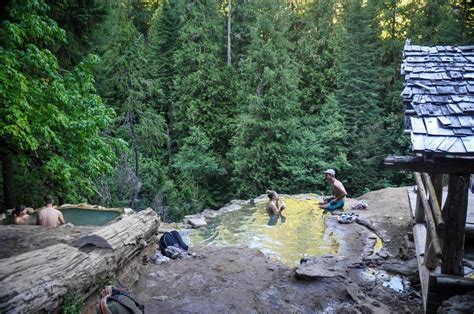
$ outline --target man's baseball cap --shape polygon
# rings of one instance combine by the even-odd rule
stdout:
[[[329,174],[333,176],[335,176],[335,170],[331,169],[326,169],[328,170],[324,171],[325,174]]]

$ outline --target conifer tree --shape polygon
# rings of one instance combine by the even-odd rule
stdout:
[[[342,32],[341,24],[338,20],[337,11],[338,1],[330,0],[319,0],[307,4],[304,11],[299,14],[295,14],[296,18],[291,31],[292,36],[296,37],[295,56],[300,63],[301,78],[300,85],[302,106],[306,113],[318,114],[320,111],[328,96],[334,93],[339,75],[341,58]]]
[[[283,162],[289,159],[284,157],[288,152],[289,142],[295,134],[297,128],[300,111],[298,100],[299,94],[297,86],[299,81],[298,67],[289,55],[290,43],[287,38],[290,22],[290,12],[283,2],[271,4],[267,2],[248,2],[249,10],[253,15],[245,21],[250,24],[249,44],[246,50],[246,56],[239,62],[240,72],[240,89],[238,93],[239,107],[234,126],[234,134],[230,155],[234,170],[232,178],[235,191],[241,196],[247,197],[261,193],[270,187],[277,189],[282,186],[282,181],[280,168]]]
[[[459,45],[472,43],[472,38],[466,37],[472,33],[472,24],[470,28],[465,22],[469,20],[469,11],[472,15],[472,10],[467,10],[463,7],[467,5],[467,0],[463,3],[451,0],[426,0],[418,4],[414,13],[408,38],[412,39],[414,44],[417,43],[430,46],[437,45]]]
[[[229,105],[232,94],[229,88],[228,72],[226,62],[226,35],[225,31],[226,19],[224,12],[220,11],[220,2],[215,0],[188,2],[184,10],[184,16],[178,32],[176,48],[173,52],[173,86],[171,93],[173,124],[173,140],[176,144],[176,155],[178,160],[172,162],[174,175],[186,174],[195,186],[193,193],[198,194],[193,205],[195,210],[203,206],[214,206],[223,201],[225,181],[224,155],[228,146],[228,124],[234,108]],[[199,161],[204,163],[200,166],[210,170],[202,173],[202,177],[190,175],[184,170],[193,167]],[[183,185],[186,180],[181,180],[177,187],[180,191],[189,190],[189,186]],[[210,159],[217,163],[214,167],[208,168],[207,163]],[[208,150],[202,150],[198,143],[205,143]],[[184,157],[201,155],[194,160]]]
[[[345,28],[342,65],[342,72],[339,82],[339,88],[337,92],[337,98],[345,115],[345,121],[349,135],[347,139],[348,160],[352,167],[342,174],[349,179],[349,190],[356,195],[362,192],[373,188],[380,187],[379,174],[384,156],[381,144],[383,140],[383,130],[381,100],[380,98],[381,86],[379,79],[379,73],[380,69],[377,65],[375,46],[377,38],[377,32],[371,26],[373,14],[372,7],[359,0],[347,0],[344,4],[343,24]]]
[[[113,132],[115,136],[122,138],[128,143],[128,147],[123,147],[119,152],[120,164],[113,178],[103,188],[109,192],[102,195],[111,195],[116,205],[139,207],[149,206],[154,196],[154,191],[144,191],[142,186],[158,185],[163,184],[164,177],[160,150],[165,142],[165,120],[154,107],[150,100],[152,87],[157,88],[149,80],[144,36],[140,34],[129,18],[131,7],[124,3],[111,6],[108,17],[100,30],[100,40],[102,41],[103,61],[98,69],[98,85],[105,100],[110,106],[115,108],[118,116],[115,122]],[[150,182],[144,182],[144,173]],[[138,203],[141,199],[143,204]]]

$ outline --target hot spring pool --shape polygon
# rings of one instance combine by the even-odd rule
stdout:
[[[227,246],[242,245],[261,250],[265,255],[279,260],[287,265],[294,266],[298,264],[300,259],[306,256],[330,254],[336,254],[339,245],[334,236],[327,234],[321,210],[319,208],[315,199],[308,200],[289,198],[282,198],[286,206],[282,216],[276,220],[270,218],[265,209],[266,202],[262,202],[252,206],[247,206],[237,211],[224,214],[215,218],[207,218],[208,225],[198,229],[181,231],[184,241],[192,246],[201,245],[213,245],[222,247]]]
[[[60,210],[63,214],[66,223],[71,223],[75,225],[90,225],[101,226],[116,218],[122,214],[118,211],[114,210],[98,210],[79,208],[61,208]],[[8,216],[3,222],[2,224],[13,224],[13,216]],[[35,225],[36,221],[36,213],[32,213],[30,216],[30,223]]]
[[[67,224],[69,222],[75,225],[96,225],[101,226],[116,218],[121,215],[120,212],[112,210],[98,210],[75,208],[62,208],[61,211]]]

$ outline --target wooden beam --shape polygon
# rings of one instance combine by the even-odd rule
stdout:
[[[424,208],[421,203],[421,201],[420,192],[418,191],[417,193],[415,211],[415,215],[414,220],[415,218],[415,223],[425,223],[425,217]]]
[[[427,230],[424,224],[415,224],[413,228],[414,239],[417,258],[419,275],[423,299],[423,304],[426,309],[428,298],[429,288],[430,272],[425,266],[425,242]]]
[[[462,276],[463,272],[462,262],[464,254],[465,228],[468,200],[468,191],[470,178],[470,174],[458,175],[449,174],[448,196],[443,211],[443,216],[446,226],[444,237],[443,253],[441,270],[442,274]]]
[[[421,177],[420,173],[415,173],[415,179],[418,186],[418,192],[420,196],[421,203],[424,209],[428,232],[430,233],[431,237],[431,245],[437,258],[441,258],[443,256],[439,240],[436,231],[436,226],[433,215],[431,211],[430,207],[426,198],[426,193]]]
[[[474,158],[456,158],[438,157],[434,157],[431,159],[425,159],[424,157],[416,156],[390,156],[385,159],[384,163],[387,168],[402,170],[409,170],[415,172],[424,172],[436,174],[457,174],[474,173]]]
[[[439,208],[442,208],[443,194],[443,179],[444,175],[439,173],[438,174],[434,173],[430,173],[431,182],[432,182],[439,205]]]
[[[445,225],[442,215],[437,194],[434,187],[432,183],[429,175],[425,173],[423,173],[423,177],[425,185],[430,197],[429,196],[429,201],[431,205],[432,212],[436,222],[436,229],[439,234],[442,235],[444,231]]]

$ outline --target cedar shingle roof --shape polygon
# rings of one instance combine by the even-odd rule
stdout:
[[[405,124],[407,129],[411,131],[411,141],[414,152],[430,152],[450,155],[455,154],[474,155],[474,46],[438,46],[432,47],[411,45],[408,40],[404,47],[401,74],[405,76],[404,88],[401,94],[405,107]]]

